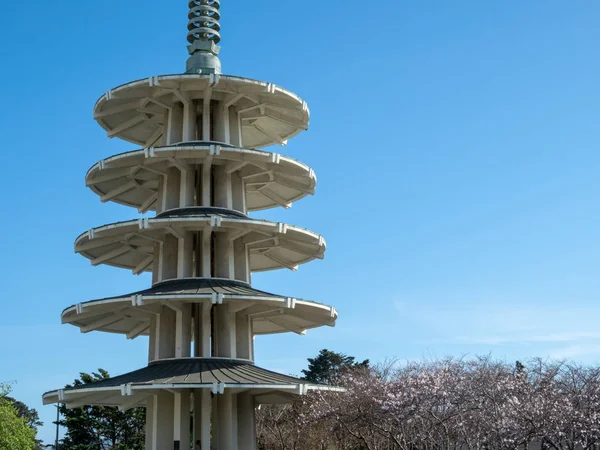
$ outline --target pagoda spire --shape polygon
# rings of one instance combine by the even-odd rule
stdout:
[[[189,10],[188,17],[188,30],[187,39],[190,45],[188,45],[188,51],[190,55],[186,67],[186,73],[191,74],[212,73],[221,74],[221,63],[218,55],[221,49],[217,44],[221,41],[220,28],[220,0],[190,0],[188,3]]]

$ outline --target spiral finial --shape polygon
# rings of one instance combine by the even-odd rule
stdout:
[[[191,56],[188,60],[187,65],[187,73],[221,73],[221,65],[218,55],[221,48],[216,45],[221,41],[220,30],[220,0],[190,0],[188,3],[189,10],[188,19],[188,32],[187,39],[190,44],[188,50]]]

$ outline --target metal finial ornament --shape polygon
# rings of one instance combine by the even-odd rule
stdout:
[[[191,55],[187,62],[186,73],[221,73],[221,63],[218,57],[220,48],[217,44],[221,41],[220,30],[220,0],[192,0],[188,2],[189,9],[188,20],[188,32],[187,39],[190,44],[187,49]]]

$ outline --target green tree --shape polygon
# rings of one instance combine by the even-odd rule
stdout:
[[[0,384],[0,449],[5,450],[35,450],[38,444],[36,440],[36,430],[27,423],[26,419],[19,417],[19,414],[12,401],[8,396],[10,390],[8,386]]]
[[[367,367],[369,366],[369,359],[365,360],[359,363],[355,362],[355,357],[354,357],[324,349],[320,351],[318,356],[314,358],[308,358],[308,369],[301,371],[304,375],[304,379],[312,383],[331,384],[332,380],[340,374],[344,369]]]
[[[30,408],[22,402],[15,399],[7,396],[7,400],[11,402],[13,407],[16,409],[18,417],[24,419],[29,427],[33,429],[37,436],[38,428],[44,424],[39,420],[39,415],[36,409]],[[37,443],[36,450],[40,450],[43,448],[41,440],[36,440]]]
[[[58,423],[67,430],[60,444],[60,450],[143,450],[145,437],[145,408],[135,408],[128,411],[120,411],[114,407],[85,406],[80,408],[68,409],[63,405],[60,409],[62,418]],[[66,388],[78,387],[110,378],[109,372],[99,369],[97,373],[80,373],[80,379],[74,381],[73,385]]]

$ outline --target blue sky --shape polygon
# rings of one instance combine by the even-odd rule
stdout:
[[[312,331],[306,336],[261,337],[257,341],[257,362],[265,367],[297,374],[322,347],[377,361],[387,358],[415,359],[489,352],[508,361],[536,356],[574,359],[591,365],[600,361],[599,301],[600,223],[599,83],[600,3],[593,1],[538,0],[501,2],[427,0],[366,3],[353,0],[313,3],[270,0],[255,2],[228,0],[223,2],[223,72],[272,82],[298,93],[311,106],[311,129],[276,150],[313,166],[319,178],[317,195],[296,203],[291,210],[278,209],[254,215],[307,227],[327,237],[327,259],[301,267],[299,273],[276,272],[254,276],[254,286],[282,294],[333,304],[340,312],[338,327]],[[84,187],[85,170],[100,159],[136,147],[108,138],[92,118],[92,104],[109,88],[147,76],[184,71],[186,2],[148,0],[143,3],[105,0],[90,7],[83,2],[12,2],[0,16],[2,107],[0,111],[4,168],[0,181],[4,212],[1,222],[3,291],[0,324],[0,381],[16,380],[15,396],[38,409],[47,425],[40,436],[52,440],[53,407],[41,407],[41,393],[70,383],[81,372],[104,368],[115,374],[145,366],[147,342],[94,333],[86,335],[59,323],[62,309],[78,302],[129,292],[149,285],[150,279],[107,267],[94,267],[73,253],[73,241],[84,229],[137,216],[136,210],[105,203]]]

